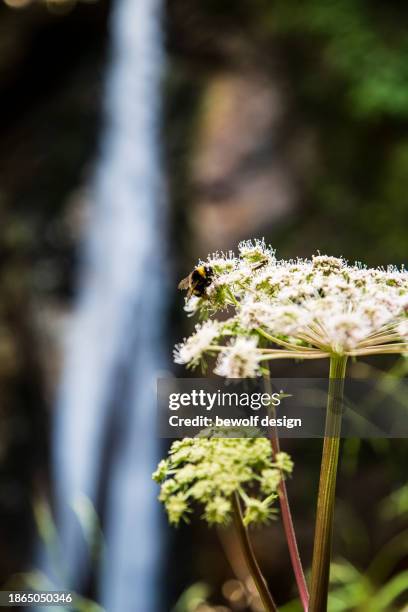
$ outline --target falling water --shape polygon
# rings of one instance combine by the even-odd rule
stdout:
[[[155,599],[154,580],[158,565],[157,505],[150,475],[156,456],[155,427],[154,421],[155,377],[162,366],[161,347],[163,332],[163,192],[158,149],[158,118],[160,114],[160,78],[163,61],[160,25],[161,0],[114,0],[111,18],[112,55],[106,88],[106,124],[94,190],[94,207],[84,250],[84,257],[78,300],[69,335],[64,372],[58,400],[55,434],[55,478],[60,534],[72,584],[79,588],[88,570],[81,534],[75,516],[69,508],[83,494],[104,512],[107,553],[100,581],[102,601],[108,612],[130,611],[157,612],[159,605]]]

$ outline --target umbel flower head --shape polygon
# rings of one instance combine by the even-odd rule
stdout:
[[[304,359],[326,358],[332,355],[352,356],[408,352],[408,270],[391,266],[384,268],[369,268],[359,263],[349,265],[345,259],[323,255],[314,255],[312,259],[278,260],[274,251],[262,241],[247,241],[240,243],[238,255],[216,253],[203,262],[212,269],[212,280],[202,297],[194,296],[187,300],[185,308],[191,314],[198,313],[205,322],[197,326],[194,334],[175,348],[175,361],[191,368],[205,363],[208,357],[215,358],[214,373],[227,378],[246,378],[262,374],[264,362],[273,359],[287,358]],[[225,311],[221,320],[215,319],[219,311]]]
[[[231,501],[233,495],[238,494],[243,505],[245,525],[268,522],[275,512],[273,505],[281,479],[292,471],[293,464],[289,456],[281,451],[273,457],[269,439],[257,437],[244,437],[248,435],[253,436],[253,431],[235,430],[212,430],[212,437],[185,438],[172,444],[168,458],[160,462],[152,478],[161,485],[159,500],[163,502],[169,518],[170,523],[177,525],[181,520],[188,521],[188,516],[196,505],[203,509],[203,518],[210,524],[227,524],[231,519],[233,507]],[[228,434],[240,437],[223,437]]]

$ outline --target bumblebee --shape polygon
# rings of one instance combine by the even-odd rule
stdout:
[[[196,267],[187,277],[181,280],[178,286],[179,290],[187,290],[187,297],[189,298],[193,295],[199,297],[205,296],[205,289],[211,284],[213,276],[213,269],[207,265],[202,265]]]
[[[202,265],[194,268],[192,272],[188,276],[181,280],[178,286],[178,289],[183,290],[187,290],[187,298],[189,298],[193,295],[199,297],[205,297],[205,290],[212,282],[214,274],[212,267],[208,265]],[[268,260],[264,258],[264,260],[259,261],[252,265],[252,270],[255,271],[265,266]]]

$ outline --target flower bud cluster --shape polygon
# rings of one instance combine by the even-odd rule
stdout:
[[[189,515],[195,506],[201,507],[204,519],[210,524],[229,524],[233,512],[232,495],[239,495],[243,509],[243,520],[245,525],[264,523],[271,519],[275,511],[273,503],[277,497],[277,491],[282,478],[291,473],[294,464],[284,451],[273,456],[269,439],[257,437],[246,437],[246,430],[229,431],[229,435],[240,437],[225,437],[226,431],[214,430],[211,437],[187,438],[173,443],[167,459],[161,461],[153,477],[161,486],[159,498],[164,504],[170,523],[177,525],[182,520],[188,522]]]

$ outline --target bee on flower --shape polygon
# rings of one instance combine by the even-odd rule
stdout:
[[[226,378],[253,377],[262,374],[262,362],[279,358],[311,359],[326,358],[332,355],[351,356],[408,352],[408,271],[391,265],[386,268],[369,268],[359,263],[350,265],[345,259],[321,254],[315,255],[310,259],[278,260],[274,249],[267,246],[264,240],[240,242],[237,256],[231,253],[210,255],[205,264],[211,271],[211,278],[205,290],[205,296],[187,296],[186,309],[190,314],[197,313],[208,320],[175,349],[175,361],[193,368],[207,359],[215,358],[213,372]],[[224,311],[223,318],[217,321],[217,313]]]

